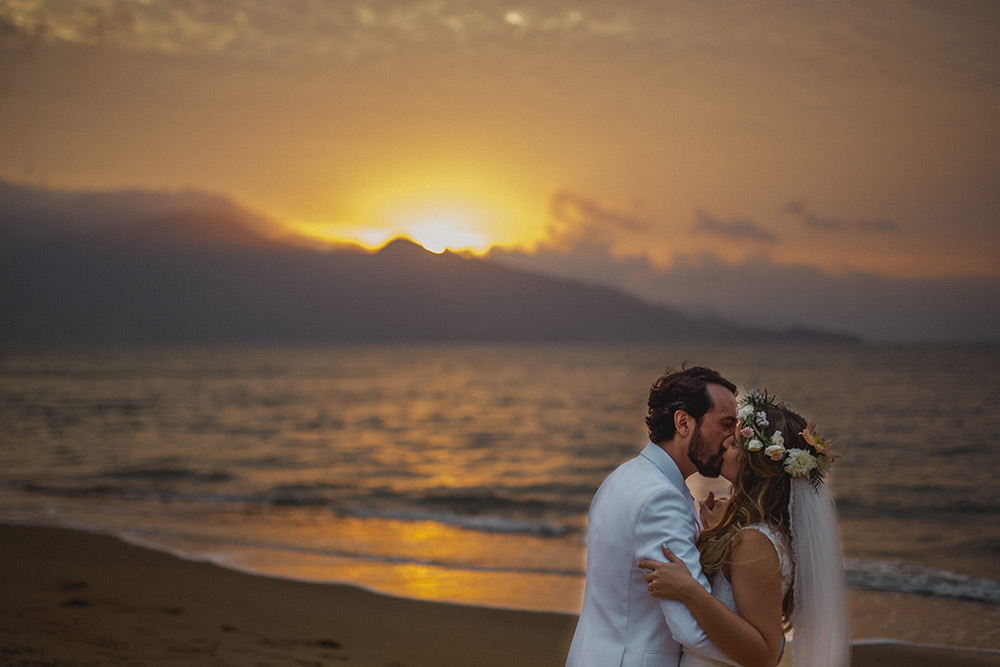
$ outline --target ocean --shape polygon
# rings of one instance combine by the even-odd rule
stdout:
[[[851,595],[853,634],[857,642],[878,639],[1000,649],[1000,498],[993,468],[1000,453],[1000,346],[900,347],[856,345],[580,345],[534,344],[283,347],[149,347],[78,349],[7,349],[0,353],[0,521],[74,527],[121,536],[127,541],[249,572],[315,582],[343,582],[391,595],[485,606],[577,613],[582,599],[587,511],[593,493],[613,467],[637,454],[646,443],[645,403],[649,385],[664,369],[686,363],[713,366],[741,387],[761,387],[786,400],[836,442],[839,458],[828,478],[837,503]],[[726,483],[695,476],[688,482],[696,496],[725,491]]]

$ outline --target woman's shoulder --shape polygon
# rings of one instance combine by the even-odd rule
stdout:
[[[754,545],[758,548],[771,546],[780,554],[787,543],[787,534],[780,528],[763,522],[759,522],[741,527],[737,532],[735,538],[735,543],[750,544]]]
[[[754,530],[763,534],[769,538],[772,542],[788,540],[788,532],[785,527],[779,526],[762,521],[754,523],[741,527],[740,532],[750,530]]]
[[[764,522],[759,522],[742,527],[739,532],[740,536],[759,535],[764,536],[749,540],[758,549],[767,547],[769,543],[777,554],[779,563],[779,567],[782,575],[783,585],[790,585],[790,580],[792,573],[792,565],[789,533],[785,527],[775,525]]]

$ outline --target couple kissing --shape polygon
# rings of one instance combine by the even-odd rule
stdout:
[[[828,444],[802,417],[763,391],[749,391],[738,403],[736,386],[712,369],[694,367],[661,375],[650,389],[646,421],[650,442],[639,455],[612,471],[595,494],[589,513],[586,585],[582,610],[566,663],[567,667],[701,667],[719,665],[774,667],[790,652],[793,667],[848,667],[850,659],[843,564],[832,497],[823,480],[834,459]],[[729,500],[708,497],[698,507],[684,481],[696,471],[707,477],[723,477],[733,485]],[[785,631],[794,628],[794,640],[785,646]]]

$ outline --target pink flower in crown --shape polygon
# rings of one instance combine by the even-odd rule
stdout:
[[[786,449],[782,445],[772,444],[764,449],[764,454],[775,461],[780,461],[785,455]]]
[[[748,426],[744,426],[741,431],[742,436],[745,438],[750,438],[754,435],[754,431],[752,427]]]

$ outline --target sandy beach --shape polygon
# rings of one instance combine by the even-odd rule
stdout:
[[[563,663],[576,621],[574,616],[501,610],[406,600],[373,594],[348,586],[304,583],[244,574],[126,544],[116,538],[65,529],[0,525],[0,665],[353,665],[369,667],[478,666],[557,667]],[[878,665],[1000,665],[1000,654],[891,644],[867,644],[854,647],[854,666],[863,667]]]

